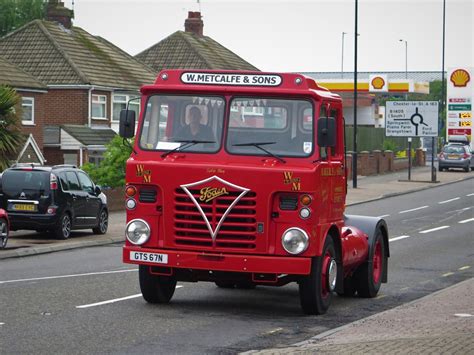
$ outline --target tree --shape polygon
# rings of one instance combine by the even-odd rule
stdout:
[[[44,19],[45,11],[46,2],[43,0],[0,0],[0,37],[1,37],[31,21],[37,19]]]
[[[104,158],[98,167],[90,163],[83,165],[82,167],[99,186],[120,187],[125,185],[125,164],[131,153],[131,149],[123,144],[123,138],[116,136],[106,146],[106,151],[104,154]]]
[[[19,105],[20,97],[14,89],[4,85],[0,85],[0,171],[4,170],[10,166],[10,158],[14,156],[23,142],[24,138],[19,128],[20,118],[21,113],[19,107],[14,107]]]

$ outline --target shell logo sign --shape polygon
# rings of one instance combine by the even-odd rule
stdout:
[[[468,72],[466,70],[462,69],[458,69],[454,71],[453,71],[450,77],[450,81],[452,82],[455,87],[466,87],[468,82],[470,81],[470,76]]]
[[[374,77],[376,78],[372,79],[371,84],[374,88],[378,90],[382,89],[385,84],[385,82],[383,78],[381,77]]]
[[[370,75],[369,78],[369,92],[388,92],[388,83],[387,76],[385,75]]]

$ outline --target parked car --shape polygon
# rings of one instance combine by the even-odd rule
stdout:
[[[108,211],[106,197],[101,191],[100,187],[96,186],[85,172],[72,165],[58,165],[50,167],[31,165],[23,165],[10,168],[3,172],[0,187],[0,207],[8,211],[10,223],[10,230],[22,230],[51,231],[59,239],[68,239],[72,230],[92,228],[94,234],[106,234],[108,226]]]
[[[449,170],[451,168],[459,168],[464,169],[467,173],[470,169],[474,171],[474,155],[469,146],[461,143],[449,143],[443,147],[439,155],[438,163],[438,167],[439,171],[443,171],[445,169]]]
[[[0,208],[0,249],[4,249],[6,247],[9,235],[9,221],[7,212],[3,209]]]

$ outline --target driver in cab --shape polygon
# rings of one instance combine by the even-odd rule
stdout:
[[[211,130],[207,125],[201,124],[202,116],[201,111],[198,107],[194,106],[189,109],[189,123],[180,129],[177,134],[177,140],[185,140],[208,141],[215,141],[215,138]]]

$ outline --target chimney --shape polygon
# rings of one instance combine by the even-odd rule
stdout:
[[[204,23],[203,25],[202,17],[200,12],[195,12],[189,11],[188,13],[188,17],[185,21],[185,32],[188,32],[193,33],[201,37],[203,36],[203,29]]]
[[[70,29],[72,25],[72,18],[74,18],[74,14],[73,10],[67,9],[69,8],[64,7],[64,2],[57,0],[49,0],[47,5],[46,12],[46,21],[52,21],[57,22],[63,25],[65,28]]]

